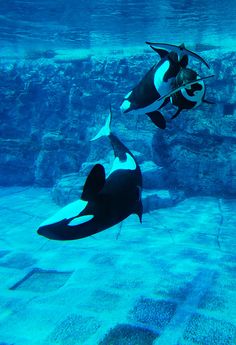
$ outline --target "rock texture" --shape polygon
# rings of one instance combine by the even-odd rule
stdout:
[[[124,95],[137,83],[152,64],[157,61],[157,56],[151,52],[136,56],[99,58],[94,56],[72,61],[55,61],[53,55],[47,59],[13,61],[0,61],[1,88],[0,99],[0,113],[1,117],[0,132],[0,160],[1,164],[0,185],[19,185],[35,183],[44,186],[60,185],[59,179],[65,179],[64,175],[80,173],[83,162],[90,166],[101,159],[111,163],[111,149],[108,143],[99,142],[91,144],[89,140],[98,131],[105,119],[110,102],[114,110],[113,129],[130,149],[135,152],[144,173],[144,187],[150,189],[155,188],[177,190],[181,189],[188,193],[199,193],[209,195],[216,194],[233,195],[236,190],[236,139],[235,132],[236,126],[234,105],[236,66],[236,54],[217,51],[206,51],[202,53],[213,69],[210,73],[198,63],[191,61],[192,66],[198,70],[200,75],[215,74],[215,79],[208,81],[207,98],[217,101],[215,105],[203,105],[197,109],[183,112],[177,119],[168,123],[167,130],[163,131],[156,128],[145,115],[138,117],[132,114],[120,115],[119,106]],[[168,107],[162,111],[168,118],[173,110]]]

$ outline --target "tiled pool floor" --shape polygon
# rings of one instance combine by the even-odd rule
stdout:
[[[0,242],[0,345],[81,345],[128,345],[236,345],[236,200],[228,200],[205,197],[198,197],[186,199],[174,207],[161,209],[144,214],[142,226],[135,215],[124,221],[118,240],[119,225],[92,237],[70,242],[54,242],[38,236],[36,232],[38,225],[58,208],[51,200],[49,189],[18,188],[0,188],[0,211],[1,215]]]

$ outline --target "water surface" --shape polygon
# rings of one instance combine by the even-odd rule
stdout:
[[[99,1],[75,0],[36,0],[32,1],[20,0],[1,1],[0,20],[0,39],[3,55],[7,53],[20,55],[20,53],[51,49],[79,49],[119,47],[142,46],[146,40],[165,41],[177,44],[183,42],[192,45],[198,44],[199,50],[206,45],[210,46],[233,47],[236,39],[236,5],[234,0],[224,1],[218,1],[191,0],[187,1],[165,0],[156,1],[152,0],[118,0],[114,1],[106,0]]]

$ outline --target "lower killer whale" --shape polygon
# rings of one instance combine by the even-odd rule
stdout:
[[[140,168],[134,156],[118,138],[111,132],[110,127],[111,119],[112,115],[111,110],[105,125],[93,140],[95,140],[103,136],[107,136],[110,140],[114,152],[115,158],[110,172],[106,178],[105,173],[105,168],[100,164],[96,164],[90,172],[84,185],[80,200],[71,203],[60,210],[54,215],[42,223],[37,230],[38,234],[49,239],[62,241],[79,239],[90,236],[106,229],[122,221],[132,214],[137,214],[141,223],[142,219],[143,208],[141,199],[142,185],[142,176]]]

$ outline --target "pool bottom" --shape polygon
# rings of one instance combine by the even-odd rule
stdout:
[[[1,188],[0,193],[1,214],[2,224],[0,238],[1,243],[0,270],[1,285],[0,296],[0,344],[29,345],[57,344],[66,345],[89,344],[94,345],[121,344],[206,345],[204,344],[232,345],[236,342],[235,254],[236,242],[234,232],[236,200],[226,200],[208,197],[198,197],[186,199],[173,207],[159,209],[144,214],[143,224],[140,225],[136,216],[132,216],[123,222],[118,240],[116,235],[120,230],[119,225],[89,238],[65,243],[47,240],[38,236],[36,230],[41,221],[57,210],[58,206],[51,201],[49,190],[33,188]]]

